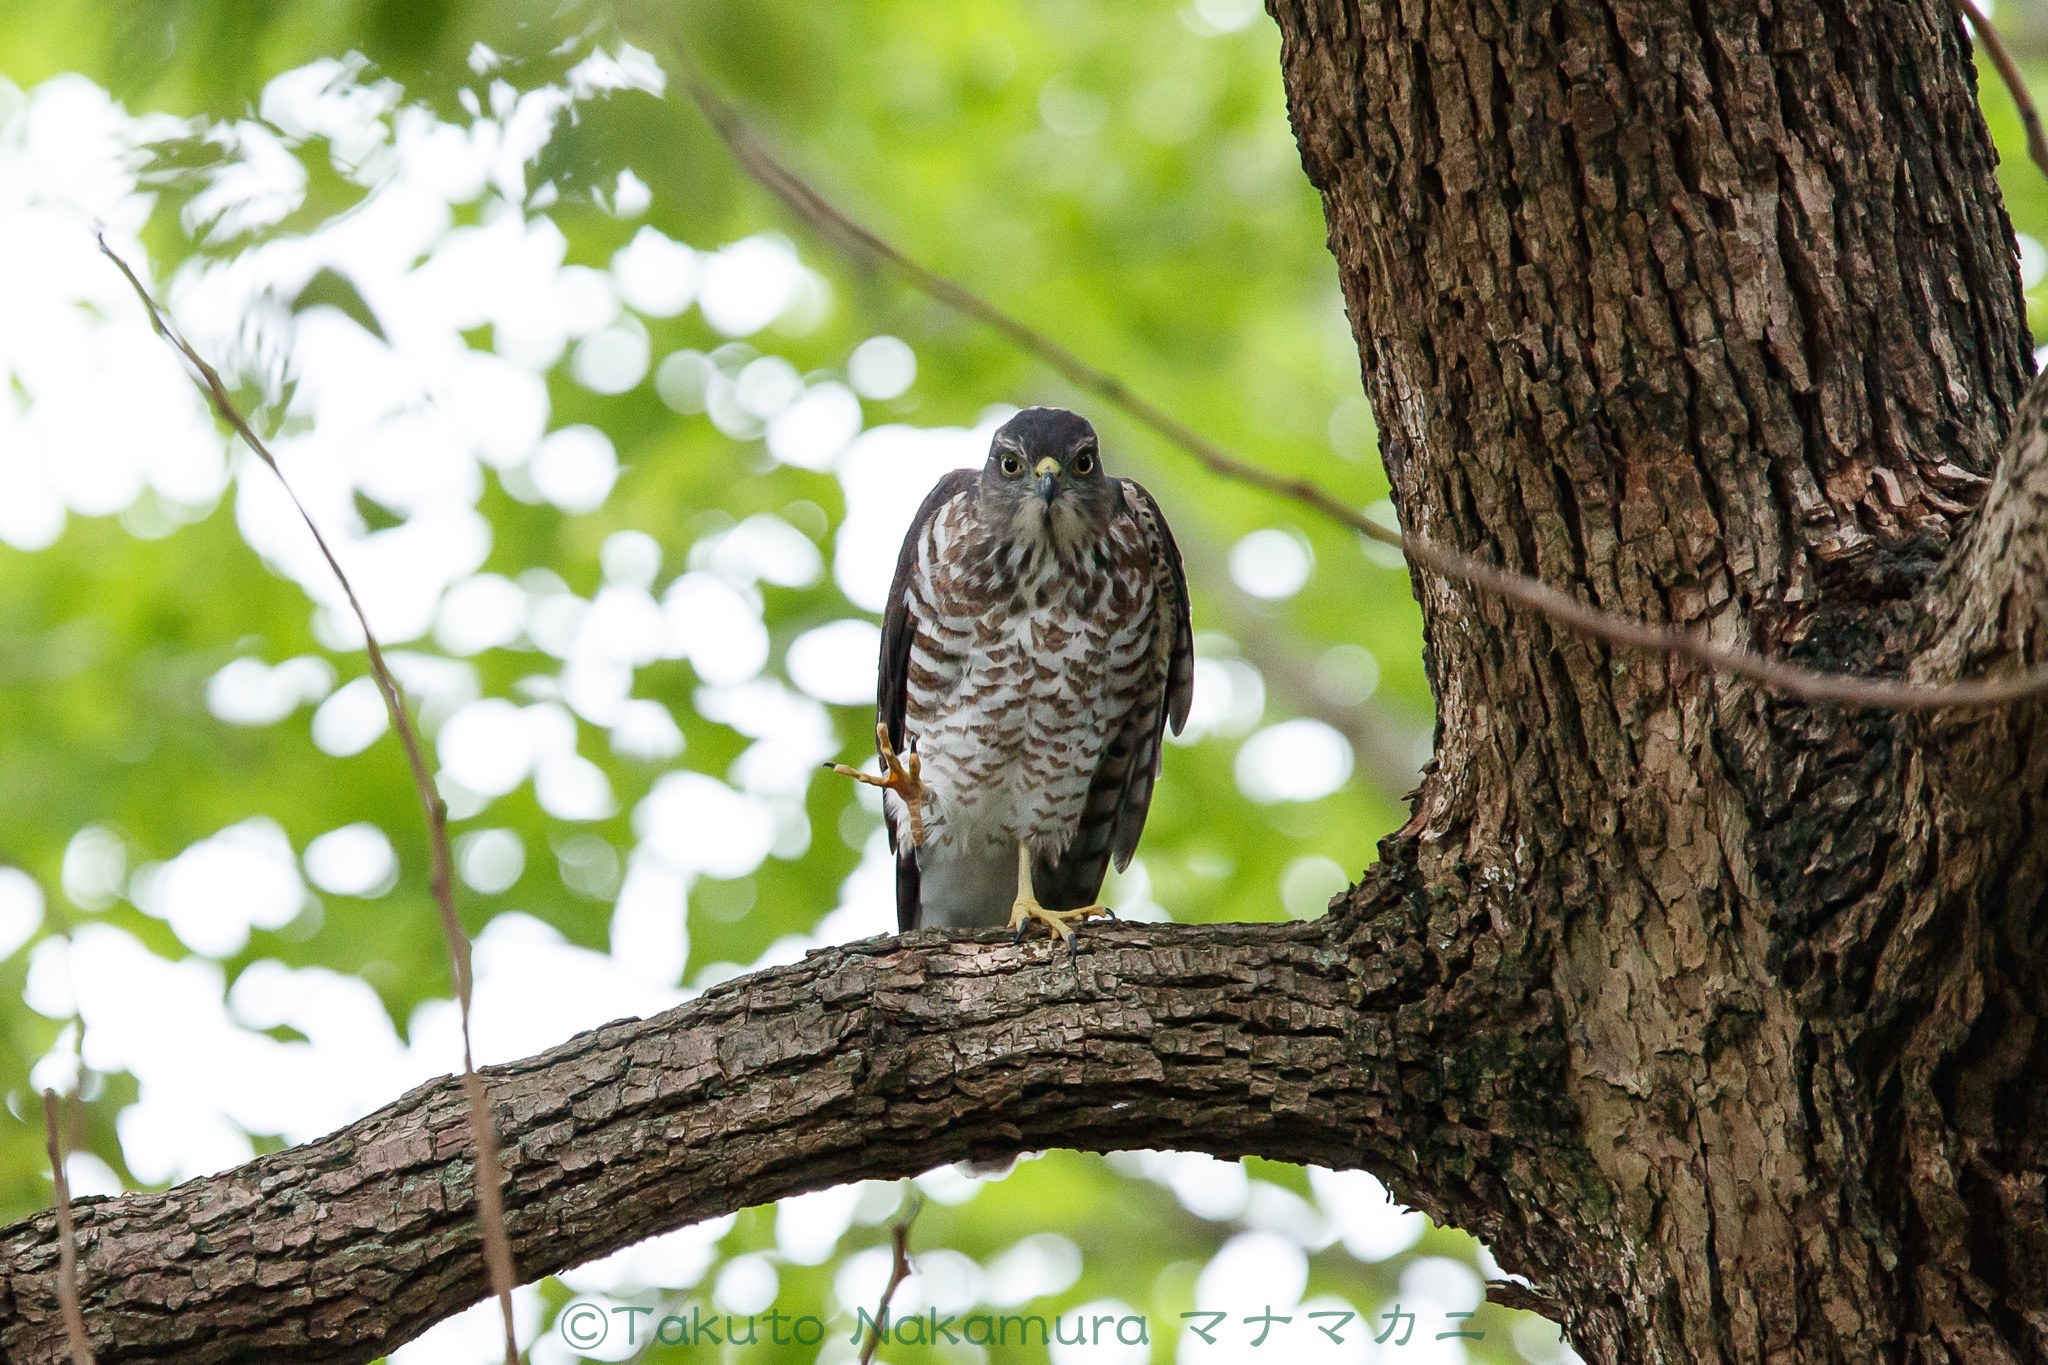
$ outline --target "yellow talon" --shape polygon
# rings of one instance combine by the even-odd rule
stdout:
[[[1045,925],[1053,934],[1073,947],[1074,934],[1071,925],[1099,916],[1115,916],[1108,906],[1094,905],[1068,910],[1048,910],[1037,901],[1032,883],[1031,861],[1028,842],[1020,842],[1018,856],[1018,894],[1013,903],[1009,925],[1018,941],[1022,940],[1028,926],[1034,920]]]
[[[908,815],[912,846],[922,846],[926,837],[922,814],[926,791],[921,781],[919,756],[914,752],[900,759],[889,739],[887,723],[879,721],[876,727],[878,748],[886,771],[879,777],[845,764],[836,763],[824,765],[831,771],[867,785],[872,785],[896,792],[904,804]]]

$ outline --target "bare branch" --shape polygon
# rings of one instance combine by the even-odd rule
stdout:
[[[1420,780],[1419,764],[1428,755],[1431,732],[1428,714],[1419,716],[1377,694],[1362,703],[1332,696],[1318,678],[1316,645],[1291,629],[1284,615],[1264,610],[1230,580],[1225,554],[1199,516],[1182,510],[1175,515],[1175,533],[1190,581],[1205,590],[1212,609],[1221,614],[1221,628],[1238,642],[1247,659],[1259,665],[1269,687],[1293,712],[1321,720],[1345,736],[1357,757],[1359,772],[1390,798],[1403,801]]]
[[[52,1173],[60,1258],[58,1292],[66,1336],[74,1365],[95,1365],[80,1306],[76,1242],[66,1168],[67,1143],[64,1139],[59,1100],[55,1093],[45,1090],[42,1097],[46,1122],[47,1144]]]
[[[1216,474],[1307,506],[1379,543],[1399,548],[1411,561],[1525,607],[1576,633],[1617,647],[1678,657],[1800,699],[1905,711],[1995,706],[2048,691],[2048,666],[1953,682],[1931,683],[1830,673],[1762,657],[1749,651],[1716,643],[1702,633],[1641,622],[1588,605],[1560,588],[1434,543],[1418,534],[1391,530],[1309,480],[1282,475],[1237,457],[1105,372],[963,286],[926,268],[838,207],[767,148],[732,104],[716,91],[693,61],[671,21],[670,48],[679,79],[746,172],[822,233],[878,259],[926,295],[987,326],[1076,386],[1117,407]]]
[[[2048,174],[2048,137],[2044,137],[2042,121],[2021,72],[1990,19],[1973,0],[1955,0],[1956,7],[1967,20],[1976,37],[2009,91],[2025,131],[2030,159],[2044,174]]]
[[[460,1014],[466,1096],[478,1168],[478,1218],[492,1285],[502,1312],[506,1365],[518,1365],[511,1292],[516,1280],[502,1213],[502,1173],[483,1088],[476,1075],[471,1042],[472,977],[469,940],[460,923],[453,892],[453,862],[447,832],[447,816],[405,702],[354,589],[328,543],[266,445],[238,409],[217,370],[181,334],[133,270],[108,245],[103,234],[98,237],[99,249],[123,274],[146,309],[153,329],[189,363],[195,380],[220,417],[273,472],[302,519],[339,584],[362,631],[369,666],[407,760],[425,819],[431,853],[431,890],[438,909]]]
[[[908,1253],[908,1240],[911,1227],[922,1206],[921,1197],[913,1196],[910,1206],[905,1213],[891,1224],[891,1238],[893,1257],[891,1272],[877,1307],[868,1338],[863,1345],[859,1359],[861,1365],[870,1365],[884,1335],[889,1307],[897,1290],[912,1271]]]

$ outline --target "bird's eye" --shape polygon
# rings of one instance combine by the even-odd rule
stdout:
[[[1022,459],[1016,453],[1005,453],[1001,458],[999,464],[1002,473],[1007,477],[1018,477],[1023,473],[1024,467]]]
[[[1093,452],[1085,450],[1074,459],[1071,465],[1071,469],[1076,475],[1085,477],[1093,473],[1096,466]]]

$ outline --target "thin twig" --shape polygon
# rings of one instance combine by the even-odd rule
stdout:
[[[1359,771],[1389,799],[1405,801],[1421,779],[1420,762],[1428,756],[1431,731],[1427,715],[1417,718],[1404,707],[1387,702],[1379,692],[1362,703],[1332,697],[1318,677],[1317,658],[1277,615],[1262,614],[1220,592],[1213,600],[1222,611],[1224,628],[1240,645],[1247,660],[1262,666],[1266,683],[1293,712],[1323,721],[1345,737],[1357,758]]]
[[[1712,641],[1698,632],[1640,622],[1593,607],[1538,579],[1500,568],[1412,533],[1392,530],[1308,480],[1285,476],[1234,456],[1125,384],[963,286],[926,268],[842,210],[771,152],[733,105],[715,90],[690,58],[679,33],[670,34],[679,79],[745,171],[821,232],[879,259],[917,290],[990,328],[1082,390],[1105,400],[1194,458],[1214,474],[1305,505],[1377,542],[1399,548],[1409,560],[1517,603],[1576,633],[1622,648],[1675,656],[1806,701],[1831,702],[1896,710],[1980,707],[2007,703],[2048,691],[2048,664],[1998,678],[1983,677],[1939,684],[1829,673],[1771,659]]]
[[[1419,763],[1427,756],[1430,733],[1427,715],[1419,719],[1376,695],[1361,703],[1333,697],[1318,678],[1317,655],[1311,643],[1292,630],[1284,614],[1264,610],[1233,583],[1213,528],[1185,509],[1176,513],[1174,531],[1191,585],[1204,589],[1224,631],[1239,643],[1247,660],[1258,666],[1267,684],[1294,712],[1322,720],[1345,735],[1358,759],[1359,770],[1388,797],[1401,801],[1419,782]],[[1141,452],[1127,452],[1123,461],[1142,470],[1155,467]]]
[[[876,1313],[871,1321],[871,1329],[859,1356],[860,1365],[870,1365],[886,1331],[886,1322],[890,1303],[901,1284],[912,1272],[908,1251],[908,1241],[911,1227],[922,1207],[922,1196],[913,1195],[909,1208],[890,1225],[893,1259],[890,1277],[881,1296]]]
[[[472,992],[470,946],[455,905],[446,809],[426,762],[417,731],[354,589],[332,549],[267,446],[237,408],[217,370],[179,332],[133,270],[108,245],[102,233],[98,247],[124,275],[147,310],[152,328],[184,358],[218,415],[273,472],[302,519],[341,588],[362,631],[370,670],[405,754],[425,818],[430,847],[432,892],[442,925],[461,1022],[465,1092],[476,1155],[478,1211],[490,1281],[502,1311],[506,1365],[518,1365],[511,1293],[515,1283],[513,1263],[503,1217],[502,1168],[491,1127],[487,1093],[473,1060],[470,1023]]]
[[[74,1365],[94,1365],[94,1357],[86,1331],[81,1306],[75,1232],[66,1169],[67,1147],[60,1115],[60,1101],[54,1092],[45,1089],[42,1098],[46,1121],[47,1142],[53,1180],[60,1253],[58,1287],[60,1305]]]
[[[2025,131],[2029,157],[2044,174],[2048,174],[2048,136],[2044,136],[2042,121],[2017,64],[1988,17],[1973,0],[1955,0],[1956,7],[1968,21],[1978,42],[1982,46],[2010,93]]]

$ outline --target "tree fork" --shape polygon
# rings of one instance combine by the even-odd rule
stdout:
[[[1045,947],[929,933],[854,945],[732,983],[658,1020],[616,1024],[489,1076],[517,1263],[532,1277],[692,1220],[839,1181],[1042,1147],[1174,1147],[1372,1168],[1406,1201],[1476,1233],[1560,1305],[1573,1344],[1596,1362],[2048,1362],[2048,838],[2043,704],[1913,716],[1791,701],[1671,658],[1612,651],[1440,577],[1416,576],[1441,739],[1412,816],[1362,883],[1316,925],[1094,928],[1076,965]],[[1613,611],[1825,669],[1941,681],[2039,662],[2048,549],[2048,396],[2021,403],[2031,362],[2014,255],[1960,21],[1944,0],[1776,0],[1768,10],[1647,0],[1516,7],[1273,0],[1296,140],[1319,190],[1403,526]],[[101,1360],[367,1360],[484,1293],[458,1087],[441,1082],[334,1136],[168,1192],[79,1205],[84,1312]],[[0,1230],[0,1349],[23,1362],[61,1359],[52,1216]]]
[[[1328,228],[1403,527],[1545,581],[1593,606],[1823,669],[1945,683],[1978,666],[2016,673],[2038,658],[2043,550],[2040,404],[2029,403],[1986,511],[1978,513],[2032,368],[2014,252],[1957,12],[1943,1],[1790,0],[1759,8],[1653,0],[1569,0],[1556,6],[1273,0],[1293,128]],[[1417,574],[1441,739],[1407,835],[1434,948],[1466,962],[1459,984],[1477,995],[1545,991],[1554,1003],[1572,1122],[1552,1148],[1551,1199],[1531,1190],[1514,1214],[1562,1234],[1542,1246],[1480,1224],[1504,1262],[1549,1286],[1580,1352],[1606,1362],[2048,1361],[2048,1055],[2041,704],[1916,716],[1791,701],[1680,661],[1606,649],[1439,578]]]

